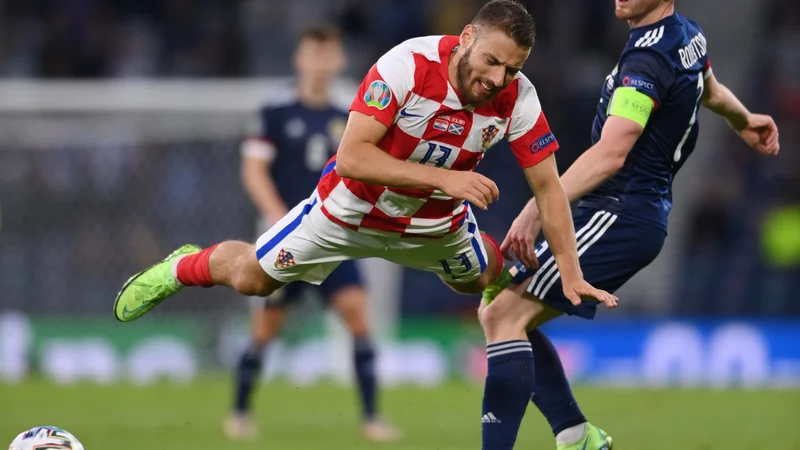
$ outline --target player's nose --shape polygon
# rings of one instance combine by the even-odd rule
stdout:
[[[506,73],[505,69],[502,67],[495,67],[491,72],[488,78],[491,83],[492,83],[493,87],[498,87],[503,86]]]

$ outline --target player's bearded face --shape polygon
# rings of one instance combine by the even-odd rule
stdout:
[[[618,18],[624,20],[634,20],[649,13],[666,1],[664,0],[615,0],[615,13]]]
[[[474,40],[464,51],[458,62],[456,71],[459,94],[464,102],[473,105],[478,105],[490,101],[504,88],[513,81],[517,71],[509,68],[521,67],[527,58],[530,50],[518,47],[514,41],[501,32],[493,30],[485,30],[479,37],[474,35]]]

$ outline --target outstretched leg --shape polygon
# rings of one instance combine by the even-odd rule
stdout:
[[[254,295],[267,296],[283,284],[266,274],[256,258],[256,251],[253,245],[237,241],[226,241],[205,249],[195,245],[186,245],[181,247],[162,261],[130,278],[122,288],[116,299],[114,307],[115,316],[119,321],[126,322],[138,319],[166,299],[186,286],[210,287],[216,285],[228,286],[245,295]]]

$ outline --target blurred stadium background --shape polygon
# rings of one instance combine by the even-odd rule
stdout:
[[[89,449],[231,448],[219,426],[230,404],[229,369],[248,337],[247,301],[225,290],[187,291],[135,325],[119,325],[110,314],[114,296],[126,277],[187,241],[207,245],[227,238],[252,239],[257,215],[240,186],[238,146],[251,114],[260,103],[288,85],[293,40],[307,24],[325,20],[343,28],[351,64],[336,93],[345,106],[361,77],[379,55],[404,39],[427,34],[458,33],[483,2],[463,0],[0,0],[0,199],[3,208],[0,247],[0,444],[31,425],[55,424],[74,432]],[[547,325],[588,414],[612,433],[622,449],[800,449],[800,236],[800,3],[793,0],[677,0],[678,10],[704,26],[716,75],[756,110],[773,114],[781,130],[781,157],[765,160],[748,151],[721,121],[704,111],[698,149],[678,178],[668,241],[659,259],[621,291],[622,307],[591,322],[566,319]],[[478,299],[454,295],[434,277],[373,260],[364,262],[371,291],[371,311],[380,345],[380,376],[388,389],[382,399],[388,417],[406,430],[406,439],[390,449],[478,448],[481,387],[486,367],[481,332],[474,315]],[[258,393],[263,439],[243,448],[334,449],[370,448],[358,440],[356,404],[348,389],[350,365],[347,333],[312,298],[295,311],[286,333],[269,353],[269,384]],[[614,18],[611,0],[525,1],[537,22],[538,40],[524,72],[534,81],[560,145],[559,164],[563,170],[586,148],[599,90],[627,37],[627,26]],[[501,238],[528,197],[528,189],[511,153],[501,145],[479,167],[503,192],[502,201],[477,218],[484,229]],[[532,406],[517,448],[549,448],[553,437]]]

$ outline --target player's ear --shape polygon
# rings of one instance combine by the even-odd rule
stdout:
[[[462,31],[459,37],[459,44],[462,49],[466,49],[470,47],[474,42],[477,37],[477,29],[471,24],[467,24]]]

